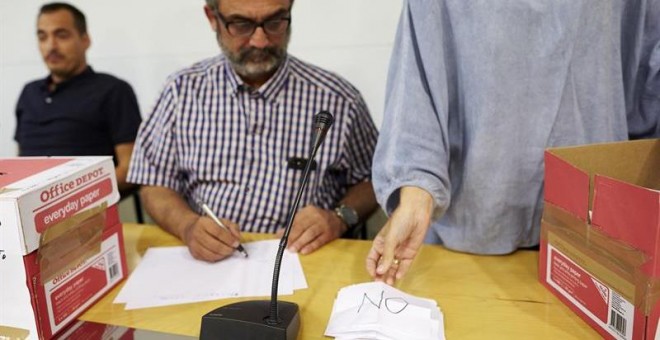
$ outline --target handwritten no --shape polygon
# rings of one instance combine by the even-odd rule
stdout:
[[[398,314],[405,310],[409,303],[404,299],[400,297],[392,297],[384,298],[384,290],[381,290],[380,294],[380,298],[377,304],[369,297],[367,293],[363,293],[362,301],[357,311],[358,315],[359,314],[366,301],[367,301],[380,310],[383,303],[386,310],[393,314]],[[394,306],[390,306],[391,301]],[[400,309],[395,309],[400,306]]]

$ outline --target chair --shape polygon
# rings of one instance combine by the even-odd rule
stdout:
[[[135,210],[136,222],[140,224],[144,224],[144,216],[140,199],[139,192],[139,187],[136,187],[129,190],[123,191],[125,192],[120,192],[120,197],[121,195],[120,202],[132,196],[133,200],[134,210]]]
[[[381,208],[379,208],[371,214],[366,220],[360,223],[354,227],[348,230],[341,236],[342,238],[351,239],[365,240],[370,239],[369,233],[371,232],[374,236],[381,229],[387,220],[387,216]]]
[[[367,225],[365,222],[361,222],[346,231],[340,238],[351,239],[366,240],[367,238]]]
[[[144,224],[144,219],[142,207],[139,192],[137,189],[132,195],[133,197],[136,219],[137,223],[142,224]]]

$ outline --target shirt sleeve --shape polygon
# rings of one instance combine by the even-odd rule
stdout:
[[[445,49],[443,36],[445,30],[441,22],[443,14],[438,1],[405,1],[396,36],[390,63],[386,93],[384,119],[374,157],[373,171],[375,192],[381,206],[390,214],[399,204],[399,189],[404,186],[413,186],[422,188],[433,196],[436,208],[435,215],[443,214],[449,203],[449,153],[448,118],[449,104],[448,99],[450,91],[446,64],[448,59]]]
[[[177,191],[181,191],[182,183],[178,169],[178,161],[174,130],[176,126],[177,105],[176,84],[175,80],[170,80],[157,101],[151,114],[140,127],[137,137],[131,160],[127,182],[142,185],[163,186]]]
[[[23,100],[25,94],[26,88],[24,87],[18,100],[16,105],[15,112],[16,126],[14,132],[14,140],[18,143],[22,142],[20,140],[22,124]]]
[[[361,182],[371,180],[371,171],[373,156],[378,134],[378,132],[369,113],[367,106],[360,94],[357,94],[356,100],[351,109],[353,112],[352,119],[349,123],[348,134],[344,144],[345,155],[347,162],[347,185],[352,186]]]
[[[108,121],[108,125],[110,129],[110,135],[115,146],[122,143],[134,142],[141,122],[142,121],[136,96],[131,86],[125,82],[120,80],[112,89],[107,99],[106,114]]]

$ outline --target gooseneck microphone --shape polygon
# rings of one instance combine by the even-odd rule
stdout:
[[[218,308],[203,316],[200,335],[200,340],[223,339],[283,339],[292,340],[297,338],[300,325],[299,306],[294,303],[283,301],[278,302],[277,296],[280,270],[284,251],[287,245],[289,235],[299,204],[300,200],[309,180],[309,176],[315,156],[327,133],[334,121],[334,117],[328,111],[321,111],[315,115],[315,127],[312,147],[304,168],[303,175],[293,203],[288,213],[287,224],[279,245],[274,267],[271,296],[271,300],[249,301],[239,302]]]
[[[313,161],[320,146],[334,121],[334,117],[327,111],[321,111],[315,115],[315,127],[313,143],[309,156],[304,169],[300,187],[297,193],[293,204],[288,213],[288,219],[284,234],[280,241],[274,268],[271,295],[271,308],[269,317],[266,321],[272,325],[277,324],[281,321],[278,316],[278,302],[277,298],[278,290],[279,276],[283,253],[286,248],[290,231],[298,208],[301,197],[307,185]]]

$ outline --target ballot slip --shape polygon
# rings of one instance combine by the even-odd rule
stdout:
[[[370,282],[344,287],[339,291],[334,303],[332,313],[325,332],[325,336],[330,336],[336,339],[379,339],[388,340],[393,339],[430,340],[445,339],[443,314],[434,300],[412,296],[382,282]]]

